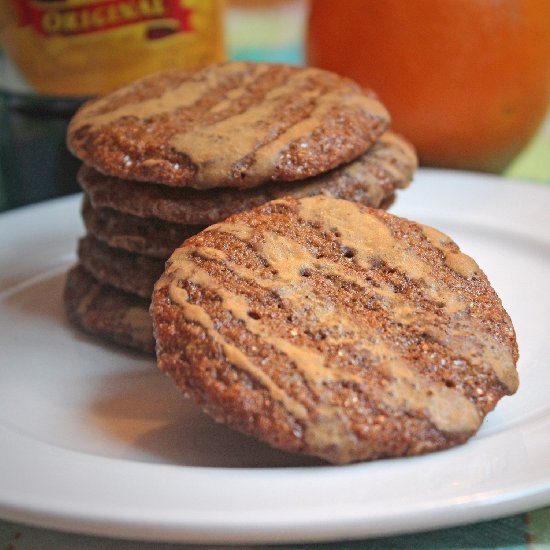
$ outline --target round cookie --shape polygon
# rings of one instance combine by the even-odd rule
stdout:
[[[321,194],[359,202],[368,206],[382,207],[394,193],[395,189],[408,187],[417,166],[415,151],[405,139],[391,132],[387,132],[368,151],[357,159],[325,174],[294,183],[275,182],[246,190],[224,189],[201,191],[190,189],[176,189],[165,186],[130,182],[105,176],[86,166],[82,166],[77,179],[95,208],[108,208],[141,217],[149,218],[154,217],[174,223],[194,225],[209,225],[222,220],[232,214],[258,206],[273,199],[288,196],[298,198]]]
[[[69,126],[67,141],[70,150],[87,164],[106,174],[125,179],[204,189],[223,187],[247,188],[275,180],[294,181],[319,174],[357,157],[369,148],[389,125],[389,114],[373,93],[364,90],[353,81],[320,69],[261,63],[234,62],[211,66],[192,71],[170,71],[150,76],[85,104],[74,116]]]
[[[335,463],[426,453],[463,443],[477,431],[483,419],[502,396],[516,392],[518,381],[515,365],[519,355],[512,323],[483,272],[451,239],[436,230],[353,202],[320,196],[297,200],[287,197],[234,216],[188,239],[172,256],[153,294],[152,311],[159,367],[186,393],[195,398],[214,419],[285,450],[313,455]]]
[[[108,208],[93,208],[88,198],[85,195],[82,206],[82,217],[88,233],[111,247],[120,248],[135,253],[165,259],[188,237],[202,230],[204,226],[183,225],[164,221],[157,218],[145,218],[122,213]]]
[[[155,343],[153,337],[151,319],[149,315],[149,301],[121,291],[107,285],[102,285],[82,267],[77,265],[68,272],[64,293],[64,302],[67,315],[71,322],[86,332],[100,337],[108,341],[150,354],[154,352]]]
[[[110,247],[92,236],[88,235],[79,240],[78,247],[78,256],[80,264],[101,283],[115,287],[128,293],[134,294],[146,299],[150,299],[155,283],[164,271],[164,260],[132,253],[122,249]]]

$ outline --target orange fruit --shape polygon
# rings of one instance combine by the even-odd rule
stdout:
[[[307,63],[346,75],[375,90],[391,112],[394,129],[402,133],[416,145],[421,164],[497,172],[504,169],[536,132],[546,113],[550,102],[550,0],[349,0],[338,2],[331,0],[313,0],[308,24],[307,47]]]

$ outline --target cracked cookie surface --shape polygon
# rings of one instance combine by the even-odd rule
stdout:
[[[203,189],[222,187],[248,188],[270,181],[294,181],[317,175],[355,158],[367,150],[390,125],[389,113],[372,92],[366,91],[350,80],[320,69],[261,63],[233,62],[190,71],[170,71],[148,77],[85,104],[72,119],[68,129],[67,143],[71,151],[86,163],[102,173],[124,179]]]
[[[518,379],[515,367],[518,355],[513,325],[482,270],[447,236],[434,229],[356,203],[320,196],[306,199],[280,199],[232,217],[190,238],[172,256],[154,291],[152,309],[159,368],[170,376],[182,391],[196,399],[215,420],[288,451],[309,454],[336,463],[427,453],[461,444],[477,432],[484,417],[503,396],[517,391]]]

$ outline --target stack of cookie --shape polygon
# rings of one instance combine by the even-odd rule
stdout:
[[[68,131],[68,148],[84,162],[78,180],[84,191],[82,213],[87,233],[78,245],[78,263],[68,275],[65,291],[65,306],[72,321],[85,330],[124,345],[148,352],[155,350],[149,308],[154,283],[163,272],[166,258],[189,236],[236,213],[284,196],[298,198],[323,194],[383,209],[394,199],[395,189],[407,187],[417,166],[415,152],[407,142],[389,131],[390,116],[373,92],[365,91],[353,82],[326,71],[272,64],[228,63],[189,72],[171,71],[147,78],[86,104],[74,117]]]

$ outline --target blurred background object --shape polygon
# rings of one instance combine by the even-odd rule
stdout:
[[[308,4],[306,0],[227,0],[226,21],[227,53],[230,60],[242,60],[286,63],[300,65],[304,63],[304,38],[307,8]]]
[[[65,135],[69,119],[78,106],[77,101],[66,101],[0,92],[0,210],[13,208],[59,196],[77,192],[76,173],[80,164],[68,151],[65,144]]]
[[[8,0],[1,0],[0,12],[0,209],[11,208],[57,196],[79,191],[75,176],[79,164],[69,153],[65,145],[66,128],[73,113],[85,99],[111,90],[147,74],[165,69],[197,67],[225,60],[224,15],[224,0]]]
[[[550,111],[547,115],[544,123],[536,135],[506,169],[504,175],[512,178],[525,179],[550,183]]]
[[[347,0],[339,3],[329,0],[312,0],[307,39],[307,63],[344,74],[375,90],[390,110],[395,130],[402,133],[416,145],[423,165],[502,172],[529,141],[543,122],[550,100],[550,0],[544,0],[376,0]]]
[[[64,146],[67,121],[85,98],[158,68],[210,63],[222,59],[311,64],[335,70],[374,88],[391,110],[395,127],[416,145],[424,165],[492,171],[514,176],[546,179],[550,169],[550,121],[530,140],[542,121],[550,99],[550,0],[309,0],[94,0],[0,0],[0,210],[79,191],[74,177],[78,164]],[[43,16],[50,10],[59,10],[46,21],[55,41],[36,31]],[[102,4],[100,12],[72,11],[67,6],[88,6]],[[86,78],[79,76],[79,61],[89,68]],[[80,37],[68,31],[79,26],[88,30]],[[96,61],[105,73],[103,77],[90,67]],[[20,10],[32,5],[31,14],[23,17]],[[97,46],[95,58],[92,49],[82,48],[85,43]],[[104,31],[89,28],[107,23]],[[24,76],[35,70],[38,77]],[[65,47],[74,39],[76,47]]]
[[[0,19],[0,35],[5,53],[5,63],[11,64],[10,77],[1,86],[9,89],[14,86],[13,75],[19,75],[16,91],[26,91],[41,95],[82,97],[105,93],[140,77],[163,69],[196,67],[224,60],[223,3],[219,0],[145,0],[135,1],[121,0],[8,0],[3,2],[2,15]]]

